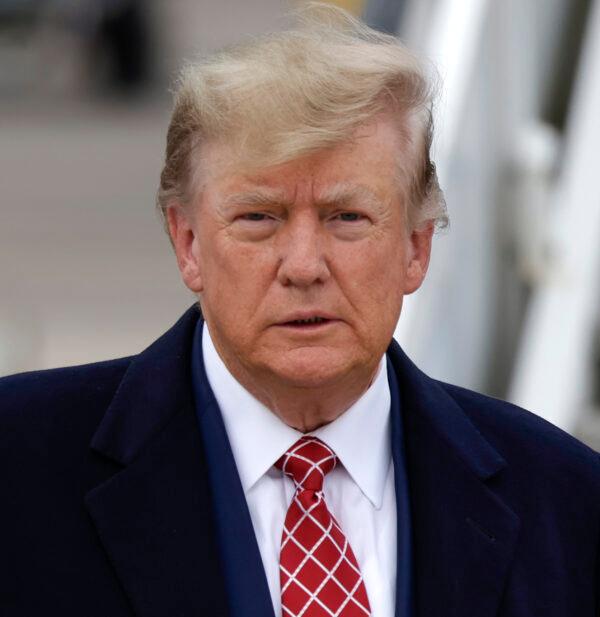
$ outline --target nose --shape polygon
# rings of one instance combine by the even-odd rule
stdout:
[[[325,239],[322,232],[318,218],[310,213],[306,213],[290,218],[286,224],[286,230],[280,237],[279,249],[280,253],[280,261],[277,276],[279,282],[285,286],[293,286],[304,288],[317,284],[326,282],[331,277],[324,250]]]

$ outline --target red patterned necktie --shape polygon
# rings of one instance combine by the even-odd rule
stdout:
[[[324,476],[336,466],[337,458],[334,452],[316,437],[303,437],[274,464],[294,481],[296,490],[285,519],[280,554],[280,577],[283,617],[363,617],[371,614],[366,590],[358,564],[351,548],[339,525],[325,504],[323,492]]]

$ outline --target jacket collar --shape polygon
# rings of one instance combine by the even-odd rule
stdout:
[[[176,324],[149,347],[133,359],[91,442],[91,447],[123,465],[127,465],[135,459],[146,442],[163,429],[175,413],[180,412],[192,405],[191,374],[191,344],[196,323],[202,316],[198,306],[194,305],[186,311]]]
[[[226,614],[226,599],[216,545],[204,452],[194,412],[190,372],[193,332],[201,312],[194,306],[169,331],[133,360],[92,441],[91,448],[125,466],[119,473],[87,494],[86,503],[105,549],[137,613],[141,617],[170,614]],[[506,468],[506,461],[486,440],[443,387],[417,369],[394,341],[387,352],[399,384],[410,493],[413,536],[413,561],[417,615],[423,617],[471,615],[490,617],[496,614],[518,536],[519,518],[492,492],[492,480]]]
[[[434,432],[477,478],[487,481],[508,465],[503,457],[489,444],[450,395],[446,391],[440,383],[430,378],[416,367],[396,342],[393,340],[387,352],[397,375],[403,404],[407,406],[411,418],[418,419]]]
[[[412,551],[416,613],[419,617],[461,617],[468,615],[491,617],[497,615],[516,546],[520,521],[513,511],[493,491],[494,481],[507,469],[507,463],[481,434],[441,384],[423,374],[406,356],[394,341],[387,351],[399,383],[410,495],[413,538]]]
[[[102,484],[87,493],[85,503],[108,557],[136,615],[140,617],[161,617],[165,615],[226,615],[228,610],[216,543],[205,457],[195,416],[190,378],[192,335],[200,313],[194,306],[187,311],[174,327],[132,361],[91,443],[96,452],[120,463],[124,468]]]

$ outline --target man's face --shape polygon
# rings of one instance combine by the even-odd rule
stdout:
[[[202,309],[218,351],[234,374],[242,372],[260,383],[261,378],[300,387],[334,386],[355,377],[373,374],[390,341],[401,309],[403,296],[415,290],[423,280],[429,256],[432,226],[416,232],[406,228],[405,209],[397,183],[397,162],[402,150],[392,124],[382,119],[362,129],[351,143],[249,174],[227,171],[228,149],[209,145],[204,152],[204,164],[211,171],[201,195],[188,213],[175,208],[169,211],[170,228],[183,278],[189,288],[200,295]]]

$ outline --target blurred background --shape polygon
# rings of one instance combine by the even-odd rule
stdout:
[[[451,219],[450,229],[437,235],[429,276],[423,288],[407,301],[395,336],[418,365],[432,376],[507,399],[527,407],[600,450],[600,194],[598,149],[600,134],[600,0],[340,0],[335,3],[363,17],[371,26],[396,35],[434,63],[444,83],[435,113],[437,133],[434,152]],[[291,1],[269,0],[0,0],[0,374],[80,363],[137,353],[168,328],[195,299],[184,287],[154,207],[170,107],[169,89],[183,60],[251,35],[284,27]]]

